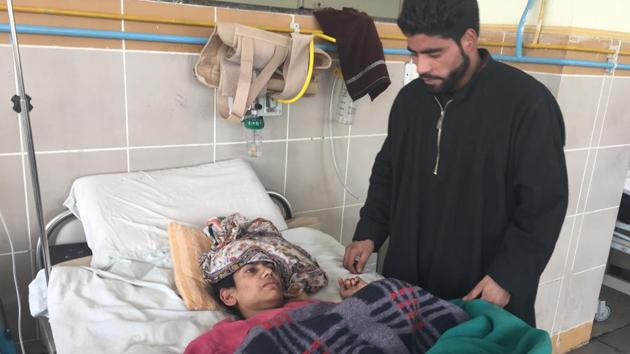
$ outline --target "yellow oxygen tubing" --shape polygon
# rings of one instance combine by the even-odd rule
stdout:
[[[309,86],[311,81],[314,68],[314,38],[310,40],[309,49],[309,63],[308,67],[307,76],[302,88],[296,96],[290,99],[282,100],[284,99],[277,99],[276,101],[281,103],[290,104],[295,102],[303,97]],[[336,39],[332,37],[319,32],[313,31],[313,36],[320,38],[336,44]]]
[[[313,72],[314,64],[314,38],[312,38],[309,45],[309,61],[307,74],[306,79],[301,89],[298,94],[294,97],[286,100],[280,99],[275,100],[281,103],[290,104],[295,102],[301,98],[305,93],[311,81]]]

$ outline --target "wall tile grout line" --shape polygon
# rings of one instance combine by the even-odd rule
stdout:
[[[610,101],[611,94],[613,85],[613,77],[610,77],[610,82],[602,116],[602,122],[597,141],[597,147],[601,142],[601,141],[606,122],[606,118]],[[593,166],[589,180],[584,205],[584,211],[587,207],[594,176],[597,165],[597,161],[599,153],[599,150],[595,150],[595,154],[593,162]],[[577,235],[577,243],[578,247],[581,240],[581,235],[583,227],[584,222],[584,218],[580,218],[580,224],[579,231]],[[576,260],[576,255],[574,255],[571,269],[574,269]],[[603,79],[606,80],[607,78]],[[577,253],[577,247],[576,250]]]
[[[610,82],[605,100],[605,103],[603,107],[603,112],[601,116],[601,125],[597,140],[596,146],[599,147],[605,126],[613,84],[614,76],[603,76],[602,93],[603,95],[603,87],[607,80]],[[599,153],[599,149],[595,149],[595,154],[593,159],[593,163],[587,189],[586,190],[586,196],[584,200],[583,210],[586,210],[595,172],[597,165],[597,160]],[[584,218],[582,217],[579,221],[579,230],[577,234],[576,247],[571,266],[571,272],[575,268],[575,264],[577,255],[577,249],[582,238],[581,235],[584,223]],[[600,100],[598,104],[597,112],[598,116],[599,114],[603,97],[600,93]],[[594,139],[594,133],[598,118],[596,116],[596,121],[592,133],[591,139]],[[584,271],[572,274],[574,275],[583,273]],[[591,140],[591,147],[593,144],[593,140]],[[581,184],[584,185],[584,180]]]
[[[283,194],[286,198],[287,194],[288,165],[289,147],[290,125],[291,120],[290,117],[291,116],[290,105],[286,105],[287,107],[287,114],[286,135],[285,150],[284,167]]]
[[[352,207],[363,206],[363,203],[352,203],[354,204],[349,204],[345,205],[345,207],[342,205],[335,206],[326,208],[298,211],[293,214],[300,215],[305,214],[318,212],[329,211],[347,207]]]
[[[580,212],[582,213],[577,213],[565,216],[565,220],[567,218],[580,216],[584,216],[594,214],[600,212],[608,211],[610,210],[617,209],[620,207],[617,205],[615,206],[613,206],[599,209],[588,211]]]
[[[301,211],[297,211],[293,213],[296,215],[301,215],[311,213],[321,212],[326,211],[330,211],[339,209],[343,209],[343,206],[336,206],[332,207],[317,209],[307,210]]]
[[[572,148],[564,149],[564,151],[565,153],[570,152],[587,151],[591,149],[590,147],[583,147],[581,148]]]
[[[572,265],[575,254],[571,255],[572,246],[575,239],[576,245],[576,251],[577,249],[577,242],[575,233],[576,229],[577,216],[572,221],[567,253],[565,257],[563,271],[564,275],[561,281],[559,293],[555,311],[554,312],[554,318],[552,326],[552,333],[555,333],[559,327],[560,306],[560,302],[565,285],[567,268],[570,260]],[[598,117],[605,86],[605,79],[603,76],[602,79],[596,112],[593,118],[593,126],[589,140],[589,147],[582,172],[582,177],[580,181],[580,187],[576,204],[576,211],[578,211],[582,200],[582,194],[586,175],[592,148],[595,131],[597,125]]]
[[[47,150],[37,151],[35,155],[50,155],[55,154],[78,153],[110,152],[130,150],[142,150],[155,149],[178,148],[207,147],[236,145],[245,143],[245,141],[233,141],[231,142],[204,143],[184,144],[158,145],[130,146],[126,147],[96,148],[57,150]],[[263,140],[263,143],[277,143],[294,142],[315,141],[328,140],[328,137],[323,137],[315,136],[315,137],[280,139],[273,139]],[[619,148],[630,147],[630,144],[618,144],[614,145],[607,145],[589,148],[577,148],[565,149],[565,152],[570,152],[594,150],[601,150]],[[340,136],[332,137],[336,140],[349,138],[352,139],[359,139],[377,137],[385,137],[387,134],[365,134],[367,135]],[[13,152],[11,153],[0,153],[0,157],[27,156],[26,152]]]
[[[213,143],[196,143],[192,144],[181,144],[167,145],[145,146],[130,146],[129,149],[132,150],[142,150],[157,149],[178,148],[183,148],[204,147],[212,147]]]
[[[59,154],[76,153],[80,153],[103,152],[125,151],[129,148],[125,146],[126,147],[101,148],[80,149],[62,150],[58,150],[42,151],[36,152],[36,155],[50,155]]]
[[[214,91],[213,108],[213,116],[212,120],[213,130],[213,140],[211,144],[210,145],[212,149],[212,159],[213,163],[217,161],[217,93],[215,89]]]
[[[341,216],[339,236],[339,242],[343,244],[343,231],[345,212],[347,197],[348,192],[345,189],[348,184],[348,173],[350,161],[351,136],[352,129],[352,125],[348,126],[347,140],[346,159],[344,175],[344,182],[345,186],[342,186],[343,188]],[[332,124],[332,122],[329,118],[329,124]]]
[[[151,145],[122,147],[100,148],[73,149],[61,150],[50,150],[36,151],[36,155],[50,155],[55,154],[78,153],[109,152],[131,150],[151,149],[174,148],[200,147],[217,145],[218,146],[225,146],[243,144],[246,142],[242,141],[223,142],[213,143],[176,144],[168,145]],[[273,139],[263,140],[263,143],[278,143],[291,142],[314,141],[321,141],[331,139],[328,137],[315,136],[315,137],[280,139]],[[350,139],[355,139],[377,137],[385,137],[387,134],[368,134],[364,135],[359,135],[351,136]],[[20,156],[21,155],[26,156],[26,152],[15,152],[13,153],[0,153],[0,157]],[[335,136],[332,138],[336,140],[346,139],[349,137],[345,135]]]
[[[606,78],[602,76],[602,81],[600,89],[600,93],[598,97],[598,102],[594,118],[593,126],[589,140],[589,149],[587,150],[587,154],[581,180],[580,188],[577,201],[576,210],[577,214],[579,214],[580,207],[583,200],[582,197],[584,190],[587,172],[587,168],[589,164],[591,156],[591,152],[597,148],[594,144],[595,133],[599,117],[602,101],[604,94],[606,82]],[[583,210],[587,209],[586,208],[586,198],[584,198]],[[573,239],[574,231],[575,223],[572,230],[571,237]],[[593,171],[595,167],[595,162],[593,162]],[[588,186],[586,189],[588,190]]]
[[[38,48],[62,50],[89,51],[97,51],[114,52],[119,51],[122,49],[90,47],[70,47],[51,45],[21,44],[20,47],[27,48]],[[523,70],[530,74],[535,74],[565,77],[587,78],[591,77],[592,78],[601,77],[604,75],[598,74],[583,74],[547,72],[532,70]],[[127,52],[132,53],[161,54],[167,54],[187,56],[195,56],[199,54],[196,52],[184,52],[176,51],[158,50],[136,49],[128,49]],[[407,63],[407,61],[401,60],[386,60],[386,63]],[[624,76],[615,76],[619,79],[630,79],[630,76]],[[2,43],[0,47],[10,47],[10,44]],[[506,47],[501,47],[500,51],[501,55]],[[217,16],[215,7],[215,23]],[[505,31],[503,36],[505,37],[506,33]],[[120,40],[124,42],[126,40]]]
[[[576,275],[580,275],[588,272],[597,270],[601,268],[605,268],[606,266],[606,264],[601,264],[603,265],[600,265],[588,268],[588,269],[583,270],[570,274],[574,276]]]
[[[213,163],[217,161],[217,105],[217,91],[215,88],[214,92],[213,109],[214,114],[213,115],[213,135],[212,148],[213,150],[212,155],[212,159]],[[217,10],[215,6],[213,13],[213,22],[217,24]]]
[[[618,144],[616,145],[612,145],[598,146],[597,149],[598,150],[612,149],[617,148],[630,147],[630,144]]]
[[[558,296],[556,303],[552,325],[552,329],[551,330],[552,334],[556,332],[556,325],[559,325],[558,320],[559,322],[560,303],[563,293],[564,286],[567,279],[566,280],[567,274],[566,276],[567,267],[570,256],[571,247],[573,240],[573,232],[575,228],[576,218],[573,218],[571,225],[571,233],[569,238],[567,254],[566,253],[564,262],[563,271],[563,276],[561,277]],[[565,219],[566,222],[566,216]]]
[[[539,288],[546,285],[553,283],[558,282],[562,280],[563,276],[562,276],[549,280],[547,280],[543,282],[540,282],[538,285]]]
[[[614,70],[611,76],[604,77],[604,81],[608,79],[610,83],[609,85],[603,112],[602,115],[602,121],[597,141],[597,145],[599,148],[603,134],[606,122],[608,112],[608,108],[610,103],[610,98],[612,94],[612,89],[614,82]],[[586,197],[585,199],[584,210],[587,208],[588,199],[590,195],[590,190],[592,186],[594,176],[597,165],[597,159],[599,154],[599,150],[597,149],[594,157],[593,166],[589,180],[588,185]],[[577,240],[578,246],[581,239],[581,235],[584,222],[584,218],[581,218],[580,223],[580,227]],[[571,269],[575,269],[576,255],[574,255]],[[589,270],[585,270],[585,271],[574,273],[574,275],[582,273]],[[576,247],[576,253],[577,251],[577,245]],[[598,110],[599,112],[599,105]]]
[[[20,255],[25,254],[30,252],[30,250],[21,250],[19,251],[15,251],[14,254],[16,255]],[[7,256],[11,257],[11,253],[9,252],[7,253],[0,253],[0,257]],[[12,283],[12,278],[11,281]]]
[[[123,84],[124,106],[125,125],[125,129],[126,149],[125,148],[127,167],[127,172],[131,172],[130,152],[129,121],[128,98],[128,92],[126,56],[126,40],[122,40],[122,48],[123,70]],[[124,0],[120,0],[120,9],[121,15],[124,15]],[[121,19],[121,28],[122,32],[125,32],[125,21]]]

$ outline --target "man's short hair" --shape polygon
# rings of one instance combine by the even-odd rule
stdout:
[[[449,38],[458,42],[466,31],[470,28],[474,29],[479,35],[479,10],[477,0],[404,0],[401,12],[397,21],[398,25],[404,34],[408,36],[412,36],[418,34],[424,34],[430,36],[434,36],[438,35],[444,38]]]

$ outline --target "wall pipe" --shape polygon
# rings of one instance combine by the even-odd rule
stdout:
[[[87,29],[72,28],[29,25],[17,25],[16,28],[19,33],[27,34],[48,35],[74,37],[82,37],[104,39],[133,40],[141,41],[174,43],[185,44],[203,45],[209,40],[204,37],[195,37],[174,35],[115,31]],[[6,24],[0,24],[0,32],[9,32],[9,26]]]
[[[522,57],[493,54],[492,57],[496,60],[500,61],[515,62],[534,64],[540,64],[566,66],[573,66],[597,68],[610,69],[630,70],[630,64],[619,64],[611,62],[600,62],[574,59],[554,58],[537,57],[521,56]],[[402,49],[384,48],[384,54],[395,55],[409,56],[412,54],[406,49]],[[336,51],[335,46],[331,45],[319,45],[319,47],[327,51]]]
[[[101,30],[56,27],[29,25],[19,25],[15,27],[19,33],[29,34],[50,35],[107,39],[130,40],[200,45],[204,45],[209,38],[161,34],[144,33],[134,32],[125,32]],[[619,64],[612,62],[603,62],[557,58],[544,58],[540,57],[493,55],[497,60],[513,62],[567,66],[574,66],[611,69],[630,70],[630,64]],[[407,49],[385,48],[383,54],[408,56],[411,54]],[[321,44],[317,46],[326,51],[336,51],[336,46],[328,44]],[[0,32],[9,32],[9,26],[6,24],[0,24]]]
[[[536,29],[532,43],[534,45],[539,43],[540,35],[541,35],[542,27],[544,19],[545,8],[546,4],[546,0],[541,0],[540,7]]]
[[[572,51],[592,53],[603,54],[609,55],[612,54],[616,54],[616,51],[611,49],[595,48],[591,48],[568,45],[544,44],[531,44],[523,43],[522,47],[529,49],[542,49],[555,50]],[[511,47],[515,49],[516,45],[511,43],[493,42],[480,42],[480,46],[497,47]],[[630,55],[630,51],[620,51],[619,54],[622,55]]]
[[[520,19],[519,24],[517,29],[516,46],[516,57],[523,57],[523,37],[524,29],[527,17],[529,12],[533,6],[535,0],[528,0],[525,8]]]
[[[86,11],[48,8],[20,6],[15,6],[13,11],[18,12],[38,14],[101,19],[119,20],[150,23],[180,25],[212,28],[215,24],[214,22],[177,19],[149,16],[145,16],[111,13]],[[566,45],[561,45],[539,44],[536,40],[530,44],[524,44],[522,48],[539,49],[552,49],[607,54],[615,54],[615,51],[608,49],[581,47]],[[516,43],[506,43],[481,41],[480,46],[507,47],[515,47]],[[295,32],[290,28],[283,28],[263,26],[258,26],[258,28],[265,30],[284,33]],[[539,21],[535,35],[535,39],[539,38],[544,10],[545,0],[541,0],[541,11],[539,15]],[[398,35],[380,34],[379,39],[406,40],[406,36]],[[322,30],[301,29],[300,33],[309,34],[322,34]],[[630,55],[630,51],[620,51],[618,55]],[[0,10],[6,10],[6,6],[0,4]]]

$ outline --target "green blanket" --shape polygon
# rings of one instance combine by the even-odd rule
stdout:
[[[494,305],[481,300],[466,302],[459,300],[451,301],[462,308],[470,316],[470,320],[450,329],[441,336],[436,343],[427,353],[432,354],[451,354],[455,353],[462,354],[518,354],[522,353],[535,354],[550,354],[552,350],[549,334],[545,331],[533,328],[512,314]]]

